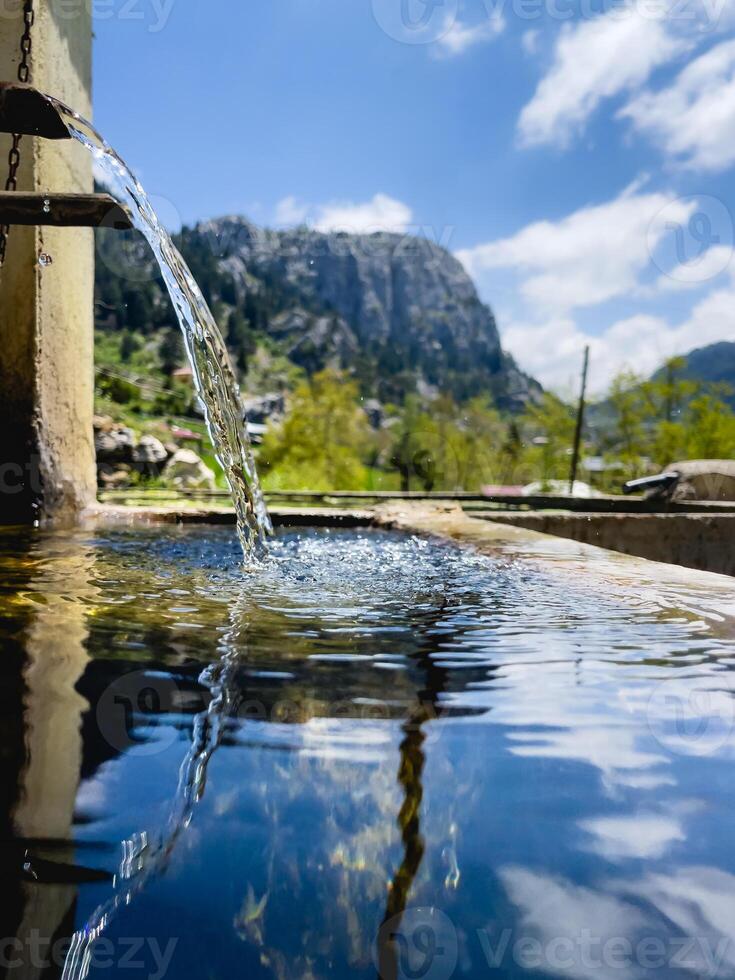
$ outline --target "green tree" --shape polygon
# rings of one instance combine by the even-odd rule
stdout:
[[[641,384],[641,394],[648,407],[652,417],[663,423],[674,423],[681,415],[685,407],[698,390],[697,383],[681,376],[686,364],[685,358],[674,357],[667,360],[661,370],[650,380]]]
[[[691,401],[688,407],[686,425],[686,457],[692,459],[729,459],[735,457],[735,415],[728,405],[713,393],[703,393]]]
[[[229,316],[227,325],[226,340],[227,345],[233,353],[236,364],[243,372],[247,372],[250,357],[256,352],[257,345],[249,323],[242,313],[234,309]]]
[[[133,330],[138,330],[145,333],[150,332],[153,318],[153,307],[150,296],[142,285],[136,288],[128,290],[125,294],[125,321],[128,327]]]
[[[265,474],[265,485],[271,488],[329,490],[363,489],[368,475],[364,460],[369,450],[371,433],[367,418],[359,405],[357,385],[343,374],[328,369],[299,384],[293,392],[287,415],[279,425],[269,428],[259,455],[259,465]]]
[[[499,469],[502,447],[506,439],[506,427],[499,414],[486,398],[478,397],[459,407],[449,395],[443,395],[426,405],[415,395],[408,395],[398,422],[392,429],[393,440],[389,456],[391,464],[400,474],[401,488],[405,491],[412,489],[457,491],[462,490],[479,490],[482,483],[492,480]]]
[[[124,363],[128,363],[133,355],[140,349],[141,345],[138,336],[127,330],[122,333],[120,341],[120,360]]]
[[[723,398],[730,392],[719,387],[681,378],[679,374],[685,364],[680,358],[670,360],[652,380],[644,381],[627,371],[614,379],[608,399],[614,411],[613,431],[608,446],[610,455],[623,462],[627,477],[639,476],[648,470],[662,469],[678,460],[700,458],[730,458],[735,455],[735,415]]]
[[[185,359],[185,353],[183,339],[180,330],[170,327],[165,329],[162,333],[159,351],[163,371],[169,378],[178,367],[180,367]]]
[[[613,380],[608,398],[614,413],[614,419],[612,455],[623,464],[625,478],[631,479],[641,476],[645,470],[645,457],[650,441],[650,436],[645,423],[650,419],[651,409],[644,390],[641,378],[630,371],[623,371]]]
[[[521,428],[524,434],[524,450],[522,456],[522,480],[538,480],[543,484],[553,480],[569,479],[571,450],[573,445],[575,428],[575,414],[573,408],[549,392],[545,392],[539,404],[530,405],[520,420]]]

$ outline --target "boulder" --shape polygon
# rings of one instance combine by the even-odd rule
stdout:
[[[135,435],[131,429],[120,426],[111,428],[99,429],[95,432],[95,449],[98,463],[133,463],[133,451],[135,444]]]
[[[160,465],[166,462],[169,454],[161,441],[151,435],[144,435],[133,449],[133,461],[139,464]]]
[[[214,490],[216,486],[215,474],[194,451],[187,449],[179,449],[168,462],[163,472],[163,477],[174,487],[180,489],[201,489]]]
[[[99,486],[103,489],[114,489],[125,488],[130,485],[132,469],[129,465],[123,464],[102,464],[98,469],[98,480]]]
[[[107,416],[93,415],[93,428],[95,432],[100,431],[109,431],[115,428],[115,423],[111,416]]]
[[[144,435],[132,450],[133,463],[137,471],[146,477],[155,477],[159,476],[170,454],[167,451],[163,444],[155,437],[151,435]]]

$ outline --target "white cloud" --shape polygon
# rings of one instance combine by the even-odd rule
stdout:
[[[572,319],[549,319],[542,323],[513,322],[507,323],[500,322],[503,348],[512,354],[522,369],[532,375],[546,387],[556,391],[563,396],[571,396],[579,380],[584,346],[594,340],[581,332]],[[591,380],[593,389],[597,380],[597,352],[593,349],[592,368],[594,373]]]
[[[623,369],[630,369],[641,375],[650,375],[668,358],[726,339],[735,339],[735,288],[727,287],[713,292],[696,305],[688,318],[673,326],[662,317],[640,314],[617,321],[602,335],[589,336],[571,318],[552,320],[541,323],[514,323],[502,331],[503,344],[516,358],[522,367],[551,389],[566,393],[578,382],[583,348],[588,343],[591,348],[591,391],[598,396],[605,391],[613,377]]]
[[[447,28],[437,42],[437,52],[446,57],[456,56],[462,54],[470,47],[493,40],[503,32],[507,23],[498,11],[492,11],[487,18],[474,25],[467,25],[458,20],[454,20],[451,24],[447,23]],[[448,21],[453,20],[449,16]]]
[[[343,231],[354,233],[368,233],[379,231],[404,232],[411,224],[413,215],[409,206],[383,193],[377,193],[370,201],[359,203],[344,201],[334,201],[319,205],[310,205],[299,201],[292,196],[282,199],[276,207],[275,220],[279,225],[289,225],[305,223],[322,232]]]
[[[552,144],[564,145],[581,129],[602,101],[645,83],[653,71],[686,50],[690,42],[670,29],[664,16],[653,16],[641,5],[631,3],[622,8],[616,7],[603,15],[563,27],[556,45],[553,63],[519,118],[518,130],[522,145]]]
[[[529,55],[534,55],[538,51],[540,38],[540,31],[537,29],[529,29],[522,34],[521,41],[522,48],[525,54]]]
[[[649,136],[667,155],[689,168],[708,171],[723,170],[735,163],[735,39],[718,45],[694,60],[681,71],[672,85],[658,92],[645,92],[622,109],[619,115],[631,120],[637,130]]]
[[[699,260],[676,264],[675,249],[670,249],[672,228],[686,227],[703,200],[696,197],[676,198],[667,193],[643,193],[636,183],[612,201],[580,209],[557,222],[541,221],[527,226],[512,236],[456,253],[490,299],[497,295],[500,283],[513,299],[499,304],[498,315],[503,344],[523,368],[548,387],[568,396],[577,388],[584,345],[592,347],[591,389],[600,395],[619,371],[629,368],[645,376],[655,371],[666,358],[724,339],[735,339],[735,282],[716,283],[729,267],[734,276],[731,245],[713,245]],[[603,333],[594,336],[584,332],[575,320],[574,310],[634,298],[646,304],[683,290],[708,287],[711,291],[695,305],[689,316],[674,322],[647,309],[632,316],[618,316]],[[674,266],[648,284],[654,266],[651,258],[664,250]],[[510,270],[518,282],[512,290],[497,270]]]
[[[309,210],[309,206],[299,201],[293,196],[287,196],[277,203],[275,214],[275,221],[277,225],[299,225],[305,222],[308,216]]]
[[[487,269],[513,268],[524,276],[520,288],[522,297],[534,308],[560,316],[576,308],[594,305],[631,292],[637,287],[640,275],[650,265],[652,253],[667,233],[670,221],[685,223],[696,208],[696,200],[678,200],[665,193],[640,193],[634,184],[613,201],[580,209],[558,222],[542,221],[527,226],[513,236],[458,252],[457,256],[471,274],[477,276]]]
[[[412,211],[407,205],[382,193],[377,193],[371,201],[360,204],[348,202],[334,202],[318,208],[318,217],[314,227],[322,231],[335,231],[368,232],[377,230],[404,231],[412,222]]]
[[[729,245],[714,245],[705,251],[699,258],[678,264],[657,280],[654,291],[666,293],[700,288],[705,283],[715,278],[731,267],[733,258],[733,247]]]

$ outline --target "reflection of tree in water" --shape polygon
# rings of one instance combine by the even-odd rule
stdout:
[[[397,779],[390,771],[385,751],[391,737],[385,726],[379,764],[359,764],[358,757],[368,743],[369,725],[359,723],[352,728],[353,760],[341,758],[331,746],[311,757],[303,753],[292,755],[276,786],[272,776],[253,781],[262,796],[257,818],[270,822],[266,879],[255,889],[251,881],[242,909],[234,922],[242,939],[260,948],[262,962],[280,980],[326,975],[340,958],[355,970],[368,969],[377,954],[380,974],[386,980],[396,977],[399,951],[392,941],[375,946],[380,920],[398,929],[421,870],[427,848],[437,855],[451,836],[454,810],[464,791],[455,784],[455,793],[432,802],[439,832],[426,839],[421,827],[423,776],[427,755],[427,726],[436,722],[441,710],[441,697],[448,687],[449,670],[437,665],[433,628],[447,625],[446,603],[434,595],[434,606],[414,613],[414,641],[410,669],[413,681],[411,698],[404,703]],[[325,816],[303,862],[291,856],[280,834],[282,815],[295,802],[311,803],[314,798],[323,804]],[[396,823],[400,831],[402,856],[391,874]],[[280,925],[287,908],[295,936],[285,936]],[[446,878],[446,887],[456,887],[458,878],[451,874]],[[307,897],[314,886],[317,890],[317,905]],[[310,744],[306,734],[300,744]],[[434,765],[448,764],[440,758]]]
[[[421,830],[421,807],[424,793],[422,780],[426,759],[424,726],[436,720],[441,709],[441,698],[448,686],[448,671],[436,665],[433,644],[425,642],[416,657],[425,678],[425,688],[418,693],[418,702],[401,728],[404,736],[400,746],[400,763],[398,773],[398,782],[404,792],[404,800],[398,816],[398,822],[404,850],[403,858],[389,885],[389,893],[379,937],[377,955],[380,976],[385,980],[393,980],[397,977],[400,951],[397,934],[406,909],[410,893],[416,879],[424,857],[426,846]],[[446,619],[446,601],[424,616],[425,633],[429,633]]]
[[[403,727],[404,737],[400,747],[401,759],[397,780],[404,790],[405,796],[398,818],[404,850],[403,859],[389,886],[389,895],[383,920],[383,927],[390,925],[388,930],[381,928],[378,952],[379,972],[383,980],[395,980],[398,974],[398,959],[400,952],[397,946],[396,934],[407,905],[408,897],[422,862],[425,851],[425,842],[420,829],[420,809],[423,797],[422,776],[425,762],[423,725],[431,718],[425,705],[419,705]]]

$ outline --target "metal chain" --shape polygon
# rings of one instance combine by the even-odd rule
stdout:
[[[18,69],[17,80],[25,85],[30,81],[30,67],[29,62],[32,49],[32,30],[35,19],[33,0],[25,0],[23,10],[24,31],[20,43],[21,59]],[[21,134],[14,134],[8,159],[9,171],[4,190],[12,192],[17,191],[17,175],[20,162],[20,152]],[[6,255],[9,226],[4,224],[0,229],[0,268],[4,264]]]

